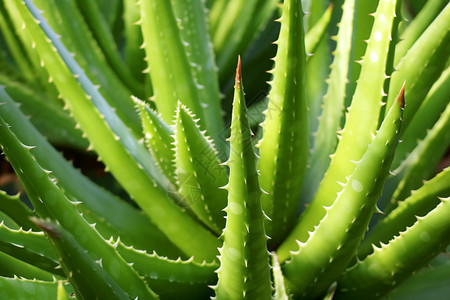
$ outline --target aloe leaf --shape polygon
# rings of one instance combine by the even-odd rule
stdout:
[[[448,88],[450,85],[450,66],[446,69],[432,87],[411,121],[408,127],[402,134],[402,143],[399,144],[392,165],[394,169],[399,166],[404,159],[412,152],[417,145],[419,140],[424,139],[428,132],[433,126],[445,110],[449,103],[450,92]]]
[[[450,2],[446,6],[416,42],[404,57],[400,61],[396,67],[397,71],[393,73],[390,81],[389,94],[387,104],[388,108],[394,100],[392,91],[398,90],[405,80],[409,87],[405,96],[408,101],[408,105],[405,111],[404,122],[405,129],[406,129],[429,90],[445,68],[445,64],[441,62],[443,57],[448,57],[450,54]]]
[[[57,256],[42,231],[25,230],[21,228],[16,230],[9,228],[2,223],[0,223],[0,231],[1,241],[8,243],[17,245],[31,252],[34,252],[39,255],[55,261],[57,260]],[[38,226],[34,225],[34,226],[41,230]]]
[[[217,31],[220,24],[223,24],[222,20],[223,14],[228,2],[227,0],[212,0],[210,4],[206,3],[207,8],[209,5],[209,20],[211,36],[213,36],[213,33]],[[229,22],[227,25],[230,26]]]
[[[235,95],[231,128],[230,145],[230,157],[227,163],[230,169],[229,184],[225,187],[228,191],[228,204],[225,210],[227,214],[226,224],[223,234],[224,243],[220,251],[219,259],[221,264],[218,270],[218,282],[214,289],[216,293],[216,299],[271,299],[272,292],[270,278],[270,272],[268,252],[266,247],[267,239],[264,230],[264,216],[261,207],[260,196],[261,192],[258,181],[258,174],[256,168],[256,158],[251,141],[251,131],[248,125],[244,95],[241,77],[241,66],[239,57],[236,73]]]
[[[151,109],[149,105],[142,101],[135,98],[133,98],[138,108],[142,123],[144,134],[144,139],[147,147],[151,153],[156,163],[163,173],[176,188],[177,186],[175,171],[175,165],[174,161],[175,157],[175,153],[172,144],[174,143],[173,134],[173,128],[165,123],[158,113]]]
[[[208,135],[212,136],[214,140],[218,140],[219,130],[222,129],[220,120],[222,116],[219,109],[217,88],[202,86],[205,84],[213,82],[205,76],[211,76],[212,66],[205,65],[212,63],[212,59],[203,55],[211,55],[206,41],[197,39],[196,35],[190,36],[186,33],[182,33],[173,10],[173,4],[169,1],[144,1],[140,2],[141,10],[141,17],[140,24],[142,28],[148,64],[151,71],[151,78],[155,94],[154,98],[158,111],[166,122],[172,121],[173,115],[179,100],[186,105],[201,119],[200,124],[201,129],[208,131]],[[204,31],[206,24],[198,19],[199,24],[196,30]],[[199,68],[205,68],[204,73],[199,73]],[[188,55],[190,52],[193,56],[192,62]],[[203,14],[203,10],[195,12]],[[191,64],[199,64],[195,68]],[[199,48],[195,49],[195,43]],[[190,44],[185,47],[184,43]],[[192,17],[193,12],[188,16]],[[201,5],[200,0],[197,5]]]
[[[447,256],[446,260],[439,264],[434,264],[434,262],[430,268],[425,268],[405,281],[402,285],[397,288],[388,295],[388,299],[397,300],[421,300],[426,298],[431,299],[438,299],[444,297],[450,293],[450,264],[448,258],[448,254],[443,256]]]
[[[211,19],[217,21],[211,25],[211,38],[217,58],[216,59],[219,70],[219,77],[222,82],[232,76],[234,62],[237,56],[247,50],[253,40],[257,37],[256,33],[258,33],[269,20],[276,8],[278,1],[274,0],[265,1],[261,0],[251,0],[247,1],[234,0],[226,2],[226,6],[219,1],[218,4],[214,4],[211,10]],[[220,18],[213,17],[213,15],[218,16]]]
[[[258,38],[251,44],[245,55],[242,62],[243,66],[243,75],[246,79],[246,95],[247,99],[251,99],[248,104],[249,106],[249,121],[251,129],[255,127],[264,120],[264,116],[261,111],[260,116],[255,116],[250,113],[254,105],[259,106],[260,102],[264,101],[269,91],[269,86],[268,82],[272,79],[272,75],[266,70],[273,69],[273,58],[276,53],[276,45],[273,43],[278,39],[280,27],[280,22],[269,22],[261,33],[260,31]],[[331,19],[332,5],[330,5],[314,26],[305,34],[305,41],[306,53],[314,53],[320,40],[325,38],[325,34],[330,23]],[[226,95],[223,106],[227,111],[231,110],[231,106],[233,83],[232,77],[230,78],[223,89],[222,89]],[[279,16],[277,11],[272,18]],[[306,56],[307,61],[312,56]]]
[[[22,28],[24,21],[16,7],[15,1],[7,1],[2,3],[4,5],[12,24],[12,28],[14,28],[14,33],[19,39],[28,59],[29,63],[28,70],[32,70],[31,72],[36,73],[36,79],[40,81],[35,84],[44,88],[48,95],[50,100],[60,103],[60,101],[58,98],[58,92],[54,85],[49,82],[49,75],[46,69],[41,67],[40,62],[39,54],[33,48],[33,40],[31,35],[26,31]]]
[[[144,277],[148,285],[159,295],[165,299],[200,299],[211,295],[213,291],[207,287],[217,281],[217,277],[214,272],[217,267],[217,263],[197,263],[192,258],[188,260],[172,260],[159,256],[155,253],[150,254],[144,251],[127,246],[120,242],[117,242],[117,250],[122,257],[128,262],[133,264],[133,266],[140,275]]]
[[[50,278],[47,275],[51,275],[61,279],[66,277],[58,262],[44,257],[38,254],[31,252],[24,248],[13,244],[7,243],[0,241],[0,252],[4,254],[4,255],[8,255],[15,259],[10,261],[11,264],[15,264],[15,260],[22,262],[20,263],[28,264],[29,268],[32,267],[46,272],[46,276],[47,277],[36,277],[47,280]],[[22,276],[20,269],[16,269],[18,273],[13,273],[8,276],[12,277],[14,275]],[[22,275],[28,278],[35,278],[33,277],[28,277],[32,275]]]
[[[344,128],[341,133],[341,137],[336,150],[332,157],[329,167],[311,203],[300,217],[299,221],[292,232],[277,251],[281,262],[289,258],[289,251],[296,248],[296,240],[303,242],[309,237],[308,232],[313,230],[314,226],[318,224],[325,214],[323,206],[329,207],[336,199],[336,195],[342,188],[339,182],[346,182],[346,177],[353,173],[355,166],[354,161],[359,161],[367,149],[368,145],[372,142],[374,133],[377,128],[385,78],[378,74],[384,74],[388,57],[391,33],[394,29],[395,12],[398,6],[397,1],[381,1],[374,16],[375,20],[371,36],[368,42],[365,56],[362,62],[362,68],[356,91],[353,97],[352,104],[349,109]]]
[[[305,171],[309,145],[308,140],[308,120],[305,85],[305,57],[304,34],[302,29],[303,13],[300,1],[290,1],[283,4],[283,13],[281,19],[281,28],[275,65],[273,72],[274,76],[269,95],[269,102],[263,127],[263,138],[260,142],[259,148],[261,157],[258,163],[258,168],[261,174],[260,180],[261,188],[267,193],[261,194],[263,209],[270,219],[265,225],[266,231],[271,238],[269,242],[271,246],[279,244],[293,226],[297,217],[298,199],[300,195],[301,185]]]
[[[119,20],[118,20],[120,12],[121,12],[121,1],[119,0],[95,0],[100,11],[111,28],[111,31],[113,31],[113,28],[118,25],[116,23],[121,21]]]
[[[270,87],[269,82],[272,78],[272,74],[266,71],[273,68],[273,59],[276,54],[276,45],[273,43],[278,39],[280,27],[280,22],[271,21],[267,25],[251,45],[242,58],[242,67],[243,77],[246,78],[246,98],[249,99],[247,104],[249,109],[253,106],[257,105],[267,97]],[[229,129],[229,125],[231,121],[232,104],[234,92],[234,79],[231,75],[226,82],[221,85],[222,92],[225,94],[222,104],[225,112],[225,119],[227,123],[226,129]],[[252,119],[252,115],[249,115],[249,124],[252,129],[257,127],[259,123],[255,124],[256,120]],[[223,136],[224,140],[229,135],[229,131],[223,130]],[[275,19],[279,14],[275,13],[273,17]],[[261,112],[262,120],[264,118]],[[224,157],[228,157],[227,153]]]
[[[86,139],[82,138],[82,133],[79,129],[75,128],[76,122],[70,117],[68,113],[62,110],[60,105],[56,105],[43,95],[41,95],[27,86],[18,82],[10,80],[6,75],[0,74],[0,83],[5,86],[5,90],[16,102],[21,104],[21,109],[23,113],[31,117],[31,121],[48,139],[54,145],[70,147],[77,149],[85,150],[89,145]]]
[[[32,33],[45,65],[50,73],[54,73],[54,82],[58,85],[63,96],[67,101],[71,111],[90,140],[100,156],[122,186],[150,217],[162,232],[189,256],[195,255],[199,260],[213,260],[220,242],[214,236],[189,216],[171,200],[162,187],[170,187],[168,180],[161,174],[144,145],[137,140],[126,126],[117,116],[102,96],[89,80],[69,54],[31,2],[27,1],[25,3],[30,11],[23,5],[17,5],[26,22],[27,29]],[[40,28],[45,31],[53,44],[58,50],[59,56],[49,43]],[[166,226],[168,218],[177,219],[170,226]],[[71,68],[75,74],[79,75],[76,80],[67,68]],[[38,18],[40,24],[36,23],[33,17]],[[65,61],[66,65],[62,62],[62,57]],[[82,86],[77,83],[78,79]]]
[[[64,274],[60,268],[55,252],[42,232],[25,231],[21,228],[17,230],[10,229],[1,222],[0,225],[0,251],[10,255],[22,261],[46,271],[50,273],[64,277]]]
[[[255,95],[253,100],[249,104],[248,110],[249,124],[251,128],[254,128],[264,121],[264,112],[267,108],[268,100],[266,91],[261,88],[260,83],[262,82],[261,73],[266,71],[270,76],[265,80],[268,81],[271,79],[272,75],[265,70],[273,68],[272,58],[276,55],[276,49],[275,45],[266,46],[273,43],[278,38],[279,32],[280,22],[273,22],[273,24],[269,24],[260,35],[260,36],[252,45],[248,51],[245,58],[242,63],[244,76],[247,84],[252,90],[246,90],[247,97]],[[318,45],[319,41],[323,38],[330,23],[333,9],[333,5],[330,5],[327,10],[316,23],[305,35],[305,43],[306,53],[313,53]],[[270,64],[263,64],[262,61],[266,61]],[[310,55],[306,57],[307,62]],[[233,87],[230,83],[230,89]],[[271,49],[269,52],[267,48]]]
[[[34,83],[38,80],[33,72],[29,72],[30,66],[30,62],[22,45],[18,37],[14,33],[11,29],[13,25],[9,18],[4,6],[3,1],[0,5],[0,30],[2,37],[4,40],[12,57],[13,57],[16,64],[20,73],[27,81],[27,82]]]
[[[148,172],[161,184],[165,184],[166,180],[159,172],[144,146],[140,144],[126,124],[122,122],[115,112],[114,108],[109,105],[98,89],[87,76],[52,29],[45,20],[38,9],[34,6],[32,2],[26,1],[24,5],[16,4],[26,24],[25,28],[33,37],[36,47],[42,56],[42,62],[49,72],[53,81],[60,91],[62,96],[65,100],[72,113],[88,137],[92,137],[92,132],[98,132],[98,128],[105,128],[105,125],[95,129],[91,126],[87,126],[88,121],[85,107],[88,106],[91,113],[98,116],[88,120],[90,125],[92,120],[98,120],[99,112],[103,123],[107,122],[109,126],[119,138],[121,142],[131,154],[142,166]],[[41,53],[46,53],[49,55],[44,55]],[[38,25],[35,20],[39,21]],[[132,108],[135,115],[134,108]],[[83,114],[79,111],[82,110]]]
[[[330,161],[330,155],[335,151],[338,140],[335,133],[340,129],[345,103],[347,82],[348,82],[350,59],[353,33],[352,28],[355,9],[355,2],[352,0],[348,0],[344,2],[342,18],[339,27],[340,28],[337,37],[337,43],[333,62],[331,66],[331,71],[328,82],[328,89],[323,101],[323,105],[322,112],[319,118],[319,122],[309,161],[309,166],[303,184],[302,195],[304,203],[309,203],[313,197],[319,184],[329,165]]]
[[[402,163],[398,168],[394,170],[394,176],[393,181],[399,183],[393,193],[390,205],[385,209],[388,214],[398,203],[408,197],[412,191],[418,188],[424,183],[421,181],[428,179],[433,173],[436,167],[450,145],[450,133],[448,129],[450,125],[450,104],[447,107],[439,119],[423,140],[419,142],[417,146],[414,150]]]
[[[99,91],[108,102],[110,106],[114,108],[115,112],[132,131],[136,136],[140,136],[142,132],[140,125],[140,121],[137,117],[133,103],[130,97],[131,93],[116,75],[107,63],[106,59],[84,20],[83,16],[77,7],[75,2],[71,0],[56,1],[52,0],[36,0],[32,3],[44,12],[39,17],[46,23],[59,35],[58,38],[70,52],[76,54],[71,58],[78,63],[92,82],[101,87],[96,87]],[[49,70],[50,78],[55,79],[54,74]],[[76,74],[81,72],[71,71]],[[38,14],[33,17],[38,18]],[[33,34],[32,39],[36,39]]]
[[[376,136],[361,159],[355,163],[355,170],[347,179],[333,204],[323,208],[326,214],[320,222],[314,229],[305,243],[298,242],[299,251],[291,252],[291,258],[283,265],[283,270],[289,282],[289,286],[296,295],[303,298],[315,298],[326,292],[328,288],[341,274],[354,255],[356,248],[363,237],[380,195],[386,178],[389,173],[389,169],[398,140],[404,103],[404,89],[402,89],[395,103],[378,131]]]
[[[174,13],[180,23],[181,30],[180,31],[181,38],[185,47],[187,56],[192,69],[192,74],[196,84],[199,88],[199,98],[200,104],[203,109],[203,117],[208,133],[216,142],[216,146],[220,151],[224,147],[221,143],[225,142],[217,138],[219,134],[224,128],[224,124],[222,120],[222,113],[220,101],[220,94],[218,78],[212,46],[209,35],[209,31],[207,19],[207,11],[203,0],[196,0],[192,1],[173,1],[173,7]]]
[[[71,234],[58,224],[34,218],[33,221],[46,232],[47,236],[59,255],[62,267],[67,275],[69,281],[74,288],[76,296],[81,299],[93,299],[100,295],[109,299],[124,299],[135,295],[128,295],[102,267],[102,259],[95,261],[87,254],[86,250],[82,248]],[[156,295],[144,295],[150,299],[157,299]]]
[[[225,166],[221,165],[212,141],[208,139],[200,129],[192,113],[184,106],[179,103],[176,114],[174,140],[175,138],[175,161],[179,192],[189,209],[193,211],[199,219],[215,232],[219,235],[225,224],[225,215],[222,210],[226,207],[227,196],[226,190],[220,189],[228,183],[228,175]]]
[[[64,300],[66,299],[57,298],[58,292],[58,288],[60,285],[61,281],[52,280],[48,281],[36,280],[31,280],[17,277],[11,278],[4,277],[0,276],[0,286],[2,291],[2,295],[1,295],[3,299],[23,299],[30,300],[53,299]],[[69,294],[74,290],[66,284],[62,284],[63,288],[65,287],[69,290]]]
[[[306,67],[306,79],[307,101],[309,117],[310,143],[312,146],[314,142],[314,133],[317,129],[320,114],[324,96],[327,89],[326,79],[329,75],[330,56],[329,41],[329,37],[328,32],[325,32],[317,45],[313,55],[309,57]],[[306,20],[306,28],[310,28],[317,23],[327,6],[327,1],[310,1],[309,11],[310,13]]]
[[[20,196],[19,194],[12,196],[1,190],[0,191],[0,211],[4,213],[10,217],[15,223],[26,230],[31,229],[37,230],[37,228],[28,218],[33,215],[32,210],[28,207],[20,200]]]
[[[375,249],[374,253],[370,255],[345,272],[338,282],[338,288],[334,299],[352,299],[364,297],[364,299],[375,299],[387,293],[401,283],[414,272],[428,263],[428,261],[446,248],[450,242],[450,222],[448,217],[450,213],[450,198],[441,199],[441,203],[424,217],[418,217],[414,225],[402,232],[387,244]],[[408,249],[414,249],[414,251],[408,251]]]
[[[102,259],[103,267],[114,280],[133,297],[149,297],[152,293],[134,270],[120,257],[112,246],[105,240],[101,236],[95,228],[87,223],[77,211],[73,203],[65,196],[61,190],[49,176],[49,172],[45,170],[36,162],[34,157],[30,153],[30,147],[23,145],[11,131],[3,120],[4,119],[0,119],[0,143],[5,154],[15,170],[19,178],[24,185],[26,191],[38,215],[42,218],[50,218],[59,222],[66,230],[70,230],[74,235],[81,247],[87,250],[89,255],[95,260]]]
[[[287,300],[291,299],[291,298],[287,289],[283,273],[279,263],[278,258],[275,252],[271,252],[272,262],[272,274],[274,286],[274,294],[273,299],[276,300]]]
[[[12,49],[9,51],[19,52],[15,55],[22,57],[18,60],[23,62],[19,63],[23,65],[28,64],[28,69],[38,70],[39,61],[38,58],[38,54],[31,51],[30,47],[23,47],[31,42],[30,37],[26,32],[17,30],[20,26],[21,21],[20,15],[11,2],[2,2],[1,6],[2,20],[3,26],[2,24],[2,33],[6,36],[5,40]],[[15,35],[10,36],[11,30],[5,30],[5,25],[8,25],[15,29],[12,33]],[[3,33],[3,32],[8,32],[7,34]]]
[[[395,61],[394,63],[396,66],[403,56],[404,57],[407,52],[426,29],[432,22],[444,7],[448,0],[430,0],[426,1],[424,7],[420,11],[408,25],[405,30],[401,35],[401,41],[397,45],[395,51]]]
[[[94,1],[86,0],[78,1],[73,1],[78,7],[83,15],[86,22],[109,63],[114,70],[121,81],[125,83],[128,88],[132,90],[135,95],[142,97],[144,92],[143,85],[138,82],[134,77],[126,64],[122,59],[116,42],[107,22],[106,18],[102,16],[99,5]]]
[[[424,216],[439,204],[438,197],[446,197],[450,196],[450,167],[438,174],[430,180],[425,182],[424,185],[417,190],[412,191],[409,197],[399,203],[398,207],[391,212],[374,227],[367,235],[359,247],[358,251],[358,255],[361,259],[372,252],[372,244],[379,246],[386,243],[398,233],[413,225],[416,220],[416,216]]]
[[[136,77],[140,81],[144,81],[144,76],[143,72],[146,67],[146,62],[144,61],[145,55],[144,49],[140,47],[143,43],[143,40],[141,28],[136,23],[140,18],[140,8],[137,0],[125,0],[123,3],[123,9],[124,35],[127,37],[125,41],[124,50],[124,57],[127,64],[131,71],[132,75]]]
[[[70,299],[68,293],[64,287],[64,283],[63,285],[62,281],[58,281],[57,286],[57,291],[56,300],[68,300]],[[74,293],[69,294],[72,296]]]
[[[307,31],[305,37],[305,41],[306,53],[313,53],[316,51],[317,47],[322,39],[326,36],[326,32],[331,20],[333,8],[333,3],[331,3],[325,11]]]
[[[4,253],[5,252],[0,251],[0,264],[2,267],[0,270],[0,279],[2,276],[9,277],[13,277],[18,276],[29,279],[36,279],[46,281],[52,281],[54,278],[54,274],[53,274],[35,266],[34,266],[14,257]]]
[[[362,59],[366,51],[368,45],[366,41],[370,38],[371,33],[375,19],[372,17],[378,6],[381,1],[359,1],[356,7],[353,27],[354,35],[351,57],[351,61],[349,79],[348,90],[346,100],[346,107],[350,106],[353,95],[357,85],[361,70],[361,64],[359,63]]]
[[[35,145],[34,154],[44,168],[51,170],[65,191],[74,198],[84,202],[77,207],[94,222],[105,237],[121,235],[123,240],[143,249],[156,250],[160,253],[172,257],[179,257],[179,251],[157,228],[145,215],[93,183],[76,170],[64,159],[62,155],[53,148],[20,111],[17,104],[5,93],[4,89],[0,88],[1,101],[5,103],[0,106],[0,115],[8,124],[17,129],[16,134],[25,144]],[[123,222],[117,215],[121,215],[128,222]],[[99,217],[92,220],[95,216]]]

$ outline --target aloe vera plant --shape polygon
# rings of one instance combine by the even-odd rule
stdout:
[[[449,291],[450,269],[446,250],[450,243],[450,166],[444,161],[450,144],[449,68],[450,64],[450,5],[446,0],[414,1],[387,0],[373,1],[338,0],[332,1],[268,0],[264,1],[56,0],[13,0],[0,2],[0,147],[21,185],[4,185],[0,194],[0,299],[359,299],[439,297]],[[72,165],[59,151],[77,158]],[[74,165],[86,161],[78,171]],[[424,291],[411,290],[412,285]]]

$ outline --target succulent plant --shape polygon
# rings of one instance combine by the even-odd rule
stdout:
[[[419,291],[409,290],[412,285],[426,288],[427,297],[449,291],[450,267],[445,251],[450,243],[450,169],[443,159],[450,144],[450,58],[450,5],[446,0],[414,1],[386,0],[374,1],[336,0],[328,1],[272,0],[261,1],[223,0],[195,1],[126,0],[13,0],[0,2],[0,146],[25,191],[17,194],[0,192],[0,299],[313,299],[379,299],[389,294],[394,299],[424,297]],[[79,171],[60,151],[86,162]]]

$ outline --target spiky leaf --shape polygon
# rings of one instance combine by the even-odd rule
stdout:
[[[272,84],[272,89],[269,94],[269,102],[263,127],[263,138],[260,142],[260,159],[257,166],[261,174],[260,181],[261,187],[266,193],[260,195],[264,211],[271,220],[266,222],[265,226],[267,234],[271,237],[270,245],[274,246],[280,243],[295,223],[297,215],[298,204],[304,172],[305,172],[309,145],[308,141],[309,135],[305,82],[305,59],[306,55],[304,42],[303,21],[303,13],[301,1],[286,1],[283,6],[283,14],[281,18],[281,29],[278,44],[277,56],[275,58],[274,78]]]
[[[220,266],[218,270],[218,284],[214,287],[216,294],[216,299],[271,299],[272,291],[270,281],[270,273],[268,252],[266,246],[267,239],[264,230],[264,219],[260,199],[260,190],[256,168],[256,158],[251,141],[251,133],[248,123],[243,88],[241,80],[240,60],[239,58],[236,74],[235,93],[230,141],[230,157],[227,163],[230,168],[229,182],[226,188],[228,192],[228,204],[225,210],[227,214],[226,226],[223,232],[224,245],[220,250]]]

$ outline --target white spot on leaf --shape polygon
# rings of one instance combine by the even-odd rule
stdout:
[[[378,62],[378,54],[375,52],[371,52],[370,55],[370,61],[373,62]]]
[[[352,184],[352,189],[356,192],[361,192],[363,189],[363,185],[357,180],[352,180],[351,186]]]
[[[242,206],[240,204],[233,202],[232,201],[229,205],[229,208],[232,213],[236,215],[238,215],[242,213]]]
[[[381,41],[382,39],[382,33],[379,31],[378,31],[374,33],[374,39],[377,41]]]

